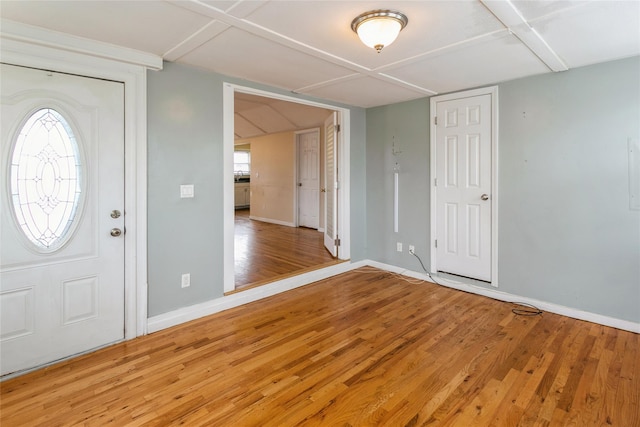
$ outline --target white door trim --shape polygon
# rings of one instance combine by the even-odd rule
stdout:
[[[147,333],[147,156],[146,93],[147,89],[146,78],[147,68],[162,69],[162,59],[149,54],[64,35],[14,23],[7,25],[3,22],[1,52],[3,62],[18,65],[122,82],[125,86],[125,213],[125,341]]]
[[[436,174],[436,132],[435,119],[437,111],[436,107],[439,102],[490,94],[491,98],[492,129],[491,134],[491,158],[492,168],[491,172],[492,186],[491,204],[492,212],[491,227],[492,231],[491,242],[492,274],[491,285],[498,288],[498,86],[483,88],[437,96],[430,98],[430,223],[430,252],[431,256],[430,273],[434,274],[438,272],[436,251],[434,245],[436,238],[436,188],[435,184]]]
[[[340,190],[338,196],[338,222],[339,226],[338,231],[341,241],[339,259],[350,260],[350,110],[348,109],[248,87],[225,82],[223,86],[223,226],[224,268],[223,277],[225,293],[235,290],[234,257],[234,215],[233,162],[234,140],[234,92],[239,92],[272,98],[337,111],[341,128],[337,139],[338,166],[340,173]]]

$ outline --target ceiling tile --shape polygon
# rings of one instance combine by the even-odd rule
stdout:
[[[395,103],[407,100],[420,98],[425,96],[423,93],[407,89],[385,81],[370,77],[359,78],[342,81],[336,83],[315,88],[304,93],[307,94],[348,104],[365,108]]]
[[[301,1],[286,2],[286,8],[282,7],[283,2],[274,1],[268,3],[245,18],[249,21],[324,52],[373,69],[413,56],[489,32],[495,31],[503,28],[499,21],[477,1],[395,1],[391,2],[331,1]],[[352,20],[361,13],[378,8],[391,8],[407,15],[409,22],[396,41],[378,55],[374,50],[363,45],[350,27]]]
[[[549,71],[536,56],[513,36],[506,31],[501,34],[481,39],[435,55],[425,57],[422,61],[416,62],[407,67],[402,67],[387,71],[387,74],[422,87],[427,87],[442,93],[476,87],[536,74],[544,73]]]
[[[530,22],[532,26],[570,67],[577,67],[631,56],[640,55],[640,1],[594,1],[577,7],[564,10]]]
[[[288,120],[295,124],[297,128],[308,128],[320,126],[323,124],[325,120],[332,112],[331,110],[300,104],[278,100],[271,105],[272,108],[279,113],[288,118]]]
[[[249,121],[257,127],[265,131],[267,134],[280,132],[288,130],[292,130],[296,128],[296,125],[292,123],[285,117],[277,112],[267,105],[263,105],[251,109],[245,110],[240,113],[245,119]]]
[[[593,1],[594,0],[571,0],[549,1],[514,0],[511,0],[513,5],[527,21],[529,21],[557,13],[564,10],[583,6]],[[492,0],[488,3],[504,1],[505,0]]]
[[[248,138],[256,136],[265,134],[264,130],[258,128],[239,114],[234,114],[234,132],[237,138]]]
[[[550,71],[530,49],[534,50],[554,69],[587,65],[640,54],[640,1],[513,0],[509,3],[492,0],[364,1],[295,0],[189,0],[97,1],[0,0],[0,15],[3,19],[138,50],[160,56],[164,59],[344,104],[367,107],[399,102],[440,93],[471,88]],[[351,21],[360,13],[379,8],[393,8],[407,14],[409,22],[396,41],[379,54],[363,45],[350,27]],[[493,4],[494,10],[513,5],[517,10],[507,12],[514,37],[490,10]],[[12,24],[9,28],[28,39],[42,33]]]
[[[167,2],[151,1],[12,1],[0,0],[2,18],[7,19],[103,42],[161,55],[192,34],[207,23],[208,19]]]
[[[236,113],[236,120],[235,133],[238,138],[246,138],[253,137],[268,133],[308,129],[322,126],[325,120],[332,112],[331,110],[288,101],[239,92],[235,92],[234,99],[234,109]],[[279,126],[273,125],[279,122]],[[287,120],[282,120],[283,116]],[[256,119],[256,123],[251,122]],[[258,128],[263,126],[265,129]]]
[[[282,88],[293,88],[307,86],[347,75],[352,72],[344,68],[262,38],[237,29],[231,28],[218,36],[182,57],[180,62],[206,68],[220,73]]]

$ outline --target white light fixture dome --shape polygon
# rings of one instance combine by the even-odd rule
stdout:
[[[397,37],[399,33],[408,23],[408,18],[403,14],[399,12],[390,10],[373,10],[375,11],[365,12],[354,19],[351,24],[352,30],[357,33],[363,43],[380,53],[383,48],[391,44]]]

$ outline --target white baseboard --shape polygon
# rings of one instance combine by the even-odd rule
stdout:
[[[193,320],[228,309],[255,301],[321,280],[367,265],[364,261],[352,263],[348,261],[274,282],[219,298],[158,315],[149,318],[147,326],[149,334]]]
[[[432,280],[425,274],[370,260],[364,260],[356,262],[346,262],[306,273],[233,294],[152,317],[148,319],[148,333],[152,333],[231,308],[252,302],[343,273],[364,266],[369,266],[427,281]],[[511,294],[493,289],[454,281],[446,278],[438,277],[438,284],[451,288],[507,302],[520,302],[530,304],[542,310],[636,333],[640,333],[640,323],[636,323],[543,301]]]
[[[616,328],[636,333],[640,333],[640,323],[633,322],[602,315],[543,301],[478,286],[455,281],[441,277],[437,277],[438,284],[455,289],[484,296],[502,301],[511,302],[520,302],[533,305],[539,309],[573,318]],[[373,267],[419,279],[427,281],[432,281],[426,274],[412,271],[386,264],[370,260],[364,260],[365,264]]]
[[[280,225],[292,227],[296,227],[295,223],[291,222],[282,221],[269,218],[265,218],[261,217],[253,216],[250,215],[249,217],[251,220],[255,220]]]

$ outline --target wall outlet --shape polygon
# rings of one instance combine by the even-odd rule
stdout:
[[[409,253],[413,255],[414,253],[415,255],[415,246],[413,245],[409,245]]]
[[[185,273],[187,274],[182,274],[181,281],[181,287],[184,288],[191,286],[190,285],[190,273]]]
[[[403,244],[401,242],[397,242],[397,252],[402,252],[403,250]]]

